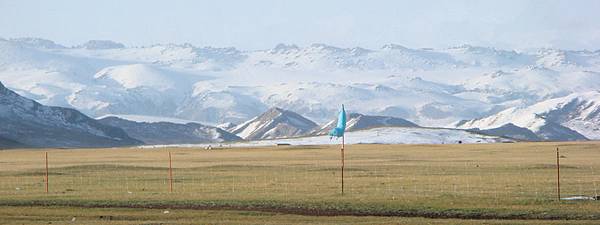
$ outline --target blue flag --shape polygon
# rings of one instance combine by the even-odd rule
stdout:
[[[345,111],[344,106],[342,103],[342,107],[340,112],[339,113],[337,122],[337,126],[330,131],[329,130],[329,135],[332,137],[341,137],[345,134],[344,133],[346,126],[346,115]]]

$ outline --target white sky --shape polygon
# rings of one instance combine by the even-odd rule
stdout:
[[[23,37],[39,37],[53,40],[64,45],[76,45],[91,39],[110,39],[132,46],[160,43],[190,43],[200,46],[230,46],[250,50],[271,48],[280,42],[304,46],[314,43],[324,43],[342,47],[355,47],[378,48],[387,43],[394,43],[411,47],[428,47],[441,48],[463,44],[479,45],[510,49],[520,49],[542,47],[595,50],[600,49],[600,1],[596,0],[436,0],[417,1],[385,0],[225,0],[214,1],[184,0],[160,1],[144,0],[0,0],[0,37],[6,38]]]

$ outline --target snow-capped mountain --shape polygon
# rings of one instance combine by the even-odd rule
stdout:
[[[261,115],[239,125],[229,130],[233,133],[247,140],[267,139],[284,138],[306,135],[311,131],[315,129],[318,125],[310,120],[303,117],[297,113],[279,108],[272,108]]]
[[[113,116],[109,116],[97,120],[101,123],[109,126],[118,127],[122,129],[130,136],[147,144],[185,144],[208,143],[215,143],[233,141],[243,140],[237,136],[219,128],[204,125],[196,123],[186,123],[186,124],[167,122],[139,122],[128,120]]]
[[[143,143],[128,136],[122,129],[110,126],[104,125],[93,119],[73,109],[58,107],[50,107],[42,105],[32,100],[25,98],[6,88],[0,82],[0,142],[7,147],[105,147],[135,145]]]
[[[233,48],[199,47],[189,44],[159,44],[148,46],[128,47],[113,41],[92,41],[73,47],[66,47],[48,40],[28,38],[15,39],[0,39],[0,81],[21,95],[47,105],[75,108],[92,117],[98,117],[109,114],[123,114],[178,118],[187,120],[200,121],[204,124],[241,123],[257,116],[272,107],[286,108],[319,123],[327,123],[335,113],[340,103],[344,103],[351,111],[367,115],[377,115],[403,118],[423,126],[436,127],[453,127],[456,121],[487,117],[511,108],[523,108],[546,100],[563,97],[576,93],[600,90],[600,51],[575,51],[555,49],[544,49],[520,51],[465,45],[443,49],[414,49],[389,43],[378,49],[343,48],[322,44],[314,44],[306,47],[282,44],[266,50],[246,51]]]
[[[594,51],[594,52],[585,50],[583,51],[573,51],[554,49],[541,49],[535,54],[539,57],[536,58],[536,64],[539,65],[551,68],[570,67],[588,67],[597,66],[599,62],[600,51]]]
[[[515,107],[507,109],[496,114],[483,118],[459,122],[456,127],[468,129],[471,128],[486,129],[497,128],[510,123],[516,126],[529,129],[538,135],[541,139],[548,140],[575,140],[588,138],[589,139],[600,139],[600,128],[597,127],[600,123],[600,92],[596,91],[576,93],[563,97],[551,99],[537,103],[527,107],[519,108]]]
[[[401,118],[385,116],[377,116],[365,115],[358,113],[348,113],[347,118],[346,131],[350,132],[351,131],[361,130],[379,127],[418,127],[418,125],[416,124]],[[319,128],[314,134],[319,135],[326,135],[329,131],[335,127],[337,123],[337,119],[334,119]]]

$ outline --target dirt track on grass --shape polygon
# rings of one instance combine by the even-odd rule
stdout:
[[[146,203],[133,203],[119,202],[115,203],[107,202],[81,202],[59,201],[14,201],[10,202],[0,202],[0,206],[20,206],[43,207],[55,206],[64,207],[99,208],[126,208],[149,209],[181,209],[204,210],[215,210],[250,211],[289,214],[311,216],[365,216],[388,217],[418,217],[436,219],[470,219],[493,220],[600,220],[600,215],[553,214],[546,212],[505,212],[483,211],[470,211],[458,209],[450,209],[437,211],[433,210],[404,209],[396,210],[386,210],[350,209],[339,209],[323,207],[277,205],[263,204],[252,204],[236,203],[236,204],[212,202],[205,202],[178,204]]]

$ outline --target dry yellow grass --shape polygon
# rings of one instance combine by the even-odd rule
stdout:
[[[461,217],[538,218],[600,219],[600,207],[596,201],[556,202],[556,147],[560,148],[563,156],[561,168],[563,196],[580,194],[598,196],[600,143],[594,142],[578,143],[533,143],[454,145],[349,145],[346,150],[346,195],[340,195],[339,172],[340,160],[338,146],[296,146],[280,148],[240,148],[211,150],[174,148],[170,149],[97,149],[49,150],[50,172],[50,194],[43,193],[44,150],[18,150],[0,151],[0,205],[41,205],[56,204],[66,206],[141,206],[196,208],[207,209],[210,205],[230,209],[246,208],[270,211],[281,208],[290,213],[310,214],[320,210],[328,213],[383,215],[405,212],[434,217]],[[173,154],[174,180],[174,193],[168,192],[168,150]]]

